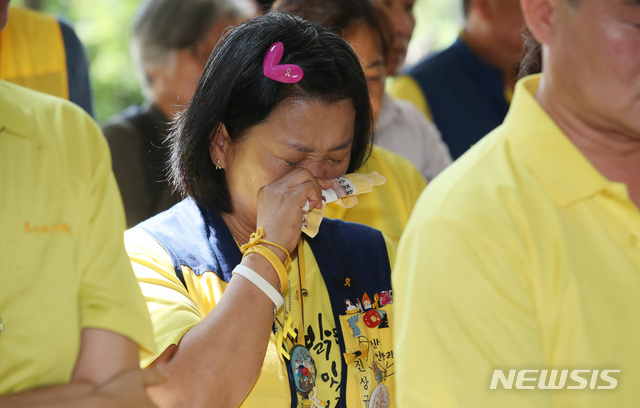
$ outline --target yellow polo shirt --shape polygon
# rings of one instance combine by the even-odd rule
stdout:
[[[403,407],[541,408],[636,407],[640,397],[640,327],[637,323],[640,310],[640,212],[628,196],[626,185],[606,180],[567,138],[535,100],[539,76],[526,78],[518,83],[511,110],[502,124],[432,182],[420,198],[400,244],[394,272],[394,296],[397,317],[394,334],[397,357],[397,404]],[[539,384],[544,370],[558,370],[555,382],[562,389],[545,391]],[[495,369],[507,376],[515,369],[511,390],[502,381],[490,390]],[[517,376],[523,376],[520,384],[533,389],[517,389]],[[563,385],[561,371],[568,371]],[[617,370],[602,375],[603,370]]]
[[[97,125],[83,110],[67,101],[0,81],[0,255],[0,395],[69,381],[78,356],[82,328],[92,327],[113,331],[128,337],[147,350],[155,350],[149,315],[123,245],[124,214],[116,183],[112,172],[108,146]]]
[[[368,174],[374,171],[386,178],[384,185],[374,187],[372,192],[358,196],[358,204],[351,208],[344,208],[332,202],[325,207],[324,217],[363,224],[382,231],[396,246],[408,221],[415,204],[426,185],[425,179],[413,164],[407,159],[379,146],[374,145],[370,158],[358,172]]]

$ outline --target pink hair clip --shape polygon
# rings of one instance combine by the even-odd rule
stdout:
[[[297,83],[303,78],[303,71],[298,65],[290,64],[285,64],[279,65],[284,52],[284,45],[280,42],[274,42],[268,50],[264,58],[263,65],[263,71],[265,76],[276,81],[284,83]]]

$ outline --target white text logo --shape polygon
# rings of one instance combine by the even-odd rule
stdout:
[[[611,375],[622,372],[619,370],[590,370],[582,369],[570,370],[546,369],[540,370],[528,369],[526,370],[509,370],[507,375],[503,370],[494,370],[490,385],[490,389],[494,390],[498,389],[498,383],[505,389],[533,390],[534,389],[550,390],[565,389],[586,389],[587,387],[591,389],[613,389],[617,387],[618,380]]]

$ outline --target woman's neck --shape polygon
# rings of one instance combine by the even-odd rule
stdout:
[[[256,231],[256,226],[252,225],[250,226],[240,220],[232,214],[223,213],[221,216],[223,220],[229,229],[234,239],[235,239],[239,246],[241,246],[249,242],[251,234]]]
[[[232,214],[221,213],[221,217],[229,229],[234,239],[238,245],[240,247],[244,245],[249,242],[252,233],[256,232],[257,228],[255,224],[249,225],[249,223],[242,221]],[[297,254],[297,247],[289,254],[292,260],[296,258]]]

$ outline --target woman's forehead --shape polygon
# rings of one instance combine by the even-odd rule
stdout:
[[[314,146],[322,145],[326,147],[330,146],[334,148],[347,143],[349,144],[353,138],[355,121],[355,111],[351,99],[345,99],[334,102],[326,102],[314,99],[290,98],[280,103],[265,122],[255,126],[250,133],[269,138],[274,142],[288,145],[300,151],[309,150],[315,150]]]

